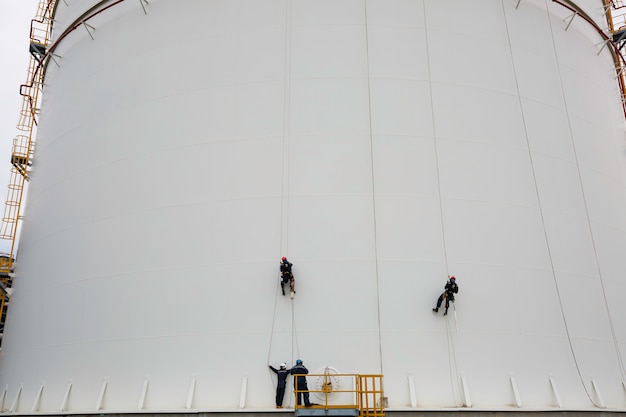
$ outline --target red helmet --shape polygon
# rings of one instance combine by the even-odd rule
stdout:
[[[287,258],[283,256],[282,259],[282,261],[286,261],[287,259]]]
[[[450,276],[450,280],[455,280],[456,279],[455,276]]]

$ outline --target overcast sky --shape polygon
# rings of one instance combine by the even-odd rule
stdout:
[[[22,103],[22,98],[19,94],[19,86],[26,81],[29,59],[29,42],[30,22],[35,16],[39,0],[0,0],[0,154],[0,218],[4,212],[10,168],[10,157],[13,140],[19,132],[16,128]],[[0,241],[0,251],[7,251],[5,241]]]

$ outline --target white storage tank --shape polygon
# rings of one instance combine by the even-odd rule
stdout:
[[[0,357],[0,385],[3,410],[21,414],[160,411],[258,411],[274,409],[275,377],[268,367],[303,359],[310,372],[382,374],[389,412],[470,408],[481,410],[626,410],[625,366],[626,342],[626,163],[624,111],[613,56],[598,28],[608,31],[601,0],[177,0],[124,1],[70,0],[57,3],[51,49],[56,59],[48,60],[36,147],[8,317]],[[432,311],[449,275],[455,275],[460,289],[447,317]],[[278,266],[282,255],[294,263],[296,298],[281,295]],[[287,394],[285,406],[293,406],[293,395]]]

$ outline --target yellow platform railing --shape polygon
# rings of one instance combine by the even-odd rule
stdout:
[[[306,374],[308,390],[300,390],[297,385],[297,375],[294,375],[294,394],[296,398],[295,410],[306,409],[349,409],[358,411],[358,416],[369,417],[383,417],[386,400],[383,388],[383,375],[377,374],[344,374],[327,373],[323,374]],[[298,404],[298,395],[310,394],[310,401],[315,404],[307,408],[304,404]]]

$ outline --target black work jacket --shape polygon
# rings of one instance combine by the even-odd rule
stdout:
[[[283,386],[286,385],[286,380],[289,375],[292,371],[288,369],[276,369],[272,366],[270,365],[269,367],[273,372],[277,374],[278,384],[279,386]]]
[[[448,282],[445,286],[445,292],[448,294],[453,296],[454,293],[458,293],[458,286],[457,284],[452,282]]]
[[[292,270],[292,263],[290,262],[284,263],[286,262],[281,262],[280,266],[280,270],[283,275],[286,274],[291,274]]]
[[[308,389],[307,387],[307,383],[305,375],[308,374],[308,369],[303,365],[296,365],[289,370],[296,380],[296,386],[298,390]]]

